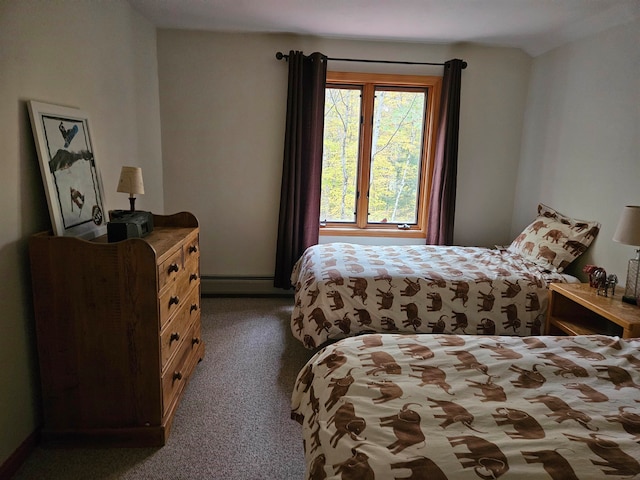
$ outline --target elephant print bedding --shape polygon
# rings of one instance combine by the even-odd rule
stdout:
[[[291,320],[291,331],[309,349],[320,347],[329,341],[363,333],[381,332],[392,333],[430,333],[506,335],[527,336],[544,334],[544,322],[548,301],[548,284],[552,282],[579,282],[576,278],[566,274],[551,272],[506,249],[471,247],[413,245],[409,246],[371,246],[342,243],[332,243],[309,247],[295,265],[292,275],[292,283],[295,287],[295,302]]]
[[[484,479],[550,480],[640,478],[640,341],[603,336],[561,337],[544,336],[534,337],[454,335],[366,334],[337,341],[317,352],[298,375],[292,396],[292,417],[302,424],[307,480],[393,480],[408,479],[443,480]]]

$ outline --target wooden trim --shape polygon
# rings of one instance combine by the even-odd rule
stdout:
[[[412,238],[425,237],[427,232],[430,190],[431,190],[436,144],[437,129],[439,122],[439,111],[442,80],[440,76],[401,75],[346,72],[327,72],[327,85],[357,86],[362,88],[360,137],[357,187],[359,195],[356,201],[357,215],[354,223],[342,224],[328,221],[326,226],[320,228],[319,235],[385,237]],[[373,98],[376,87],[396,87],[399,91],[404,87],[419,87],[427,90],[427,107],[424,112],[420,180],[420,192],[417,200],[416,225],[406,230],[397,229],[396,224],[385,226],[368,222],[368,193],[370,186],[371,128],[364,129],[364,122],[371,122],[373,118]]]
[[[160,447],[164,446],[168,437],[168,431],[165,425],[156,425],[154,426],[133,428],[115,428],[111,429],[105,428],[62,430],[58,429],[54,430],[42,430],[42,437],[43,443],[51,447],[76,447],[80,446],[101,447],[118,447],[122,448],[139,447]]]
[[[154,221],[154,227],[172,227],[195,228],[199,226],[197,218],[191,212],[180,212],[169,215],[161,215],[155,214],[153,215]]]
[[[428,226],[428,219],[430,195],[432,185],[436,151],[438,128],[440,121],[439,117],[442,83],[442,78],[437,76],[437,81],[433,83],[432,87],[430,91],[432,98],[428,99],[428,105],[430,109],[428,117],[425,121],[428,122],[427,129],[427,134],[425,138],[423,165],[423,175],[422,180],[424,187],[422,190],[422,201],[421,206],[423,211],[419,212],[423,227],[424,235],[426,237]]]
[[[358,163],[361,169],[358,174],[359,190],[359,197],[357,198],[356,223],[358,228],[362,229],[366,227],[368,223],[368,194],[370,187],[370,175],[372,143],[372,127],[365,128],[365,125],[370,125],[373,121],[373,99],[375,92],[375,86],[369,83],[364,85],[362,90],[361,111],[362,119],[360,133],[360,150],[358,158]]]
[[[355,236],[378,237],[403,238],[424,238],[426,233],[424,230],[416,229],[409,229],[407,230],[399,229],[393,224],[386,228],[358,228],[353,226],[345,227],[335,227],[331,226],[325,227],[321,227],[319,231],[320,236]]]
[[[39,441],[39,432],[34,430],[18,447],[0,466],[0,479],[9,479],[16,473],[25,462],[29,456],[35,449]]]
[[[345,72],[327,71],[326,83],[342,83],[348,85],[358,85],[364,83],[374,83],[378,85],[397,86],[430,86],[436,83],[442,83],[442,76],[436,76],[407,75],[385,74],[366,73],[352,72]]]

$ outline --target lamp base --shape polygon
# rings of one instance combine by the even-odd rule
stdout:
[[[129,196],[130,207],[130,211],[133,212],[135,211],[135,202],[136,198],[132,196],[130,198]]]
[[[636,305],[638,304],[638,299],[640,296],[640,261],[637,257],[633,259],[629,260],[625,291],[622,299],[624,302]]]

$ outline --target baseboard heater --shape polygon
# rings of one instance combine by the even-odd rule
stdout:
[[[223,276],[201,275],[201,295],[244,295],[249,296],[254,295],[267,296],[293,296],[293,289],[289,290],[280,289],[273,286],[274,277],[244,276]]]

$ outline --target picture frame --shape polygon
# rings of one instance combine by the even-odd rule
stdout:
[[[96,161],[89,126],[89,118],[87,114],[78,109],[49,104],[30,100],[28,104],[30,118],[51,219],[53,233],[57,236],[74,236],[89,240],[106,233],[107,219],[105,215],[104,191],[99,170]]]

